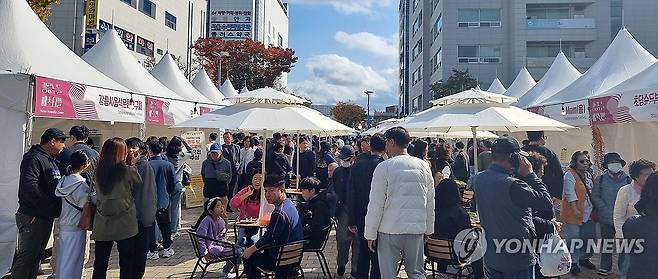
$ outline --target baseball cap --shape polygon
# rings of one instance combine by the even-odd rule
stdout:
[[[491,149],[492,153],[501,154],[509,154],[517,152],[522,155],[527,156],[526,152],[520,150],[520,147],[517,140],[512,137],[500,137],[493,142]]]
[[[64,132],[57,128],[49,128],[42,134],[41,138],[41,142],[44,142],[49,141],[53,139],[67,139],[68,137]]]
[[[529,141],[537,141],[543,138],[545,134],[544,131],[528,131],[526,133]]]
[[[350,145],[345,145],[340,148],[339,159],[344,160],[346,160],[354,156],[354,148]]]
[[[209,152],[213,152],[220,153],[222,152],[222,148],[221,147],[218,143],[215,143],[210,146]]]

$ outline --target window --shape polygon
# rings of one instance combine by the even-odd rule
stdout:
[[[422,65],[420,65],[412,74],[411,80],[412,84],[412,86],[421,81],[423,77],[422,76]]]
[[[433,36],[435,40],[442,31],[443,24],[442,19],[442,14],[440,14],[435,23],[433,29]]]
[[[149,0],[142,0],[142,5],[140,5],[140,9],[139,10],[143,13],[153,18],[156,18],[156,5],[152,2]]]
[[[412,61],[416,59],[422,52],[422,36],[417,42],[414,47],[412,51]]]
[[[176,17],[169,13],[170,12],[165,12],[165,25],[170,28],[174,30],[176,30]]]
[[[458,27],[467,28],[490,27],[501,27],[501,22],[500,9],[458,9]]]
[[[501,48],[496,46],[490,46],[468,45],[458,46],[458,63],[500,63],[502,54],[501,53]]]
[[[432,59],[433,65],[433,72],[435,72],[441,67],[442,63],[442,48],[439,48],[439,49]]]
[[[121,0],[121,2],[123,2],[131,6],[133,6],[133,0]]]
[[[279,33],[278,38],[278,45],[279,47],[283,47],[283,38]]]
[[[439,4],[440,0],[432,0],[433,2],[433,6],[435,9],[438,4]]]
[[[412,26],[412,37],[416,35],[416,34],[419,30],[422,25],[423,16],[422,11],[419,14],[419,15],[414,22]]]
[[[421,0],[413,0],[413,7],[412,11],[415,12],[416,9],[420,1]]]
[[[419,111],[419,108],[420,96],[415,98],[412,101],[412,111],[410,112],[414,113]]]

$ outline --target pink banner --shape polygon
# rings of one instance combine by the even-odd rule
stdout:
[[[35,94],[35,103],[34,112],[35,116],[40,117],[64,118],[75,119],[76,117],[76,113],[71,98],[72,90],[75,91],[73,84],[68,82],[57,80],[40,77],[36,77]],[[84,87],[81,88],[84,95]]]
[[[591,117],[591,121],[592,125],[618,123],[628,123],[636,121],[631,114],[630,108],[622,104],[622,94],[617,94],[619,95],[608,96],[590,99]],[[638,103],[638,96],[641,98],[644,95],[638,95],[633,98],[636,106]]]
[[[170,126],[175,124],[174,115],[170,111],[170,102],[148,97],[146,99],[146,115],[145,122],[149,124],[164,125]]]
[[[212,112],[212,111],[216,109],[215,108],[205,107],[203,106],[198,107],[200,108],[200,115],[202,115]]]
[[[143,123],[144,115],[144,97],[136,95],[132,97],[129,93],[80,84],[37,76],[35,88],[35,103],[34,112],[35,116],[40,117],[108,121],[115,121],[131,123]]]

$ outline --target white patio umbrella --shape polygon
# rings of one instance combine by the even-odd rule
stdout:
[[[399,125],[406,128],[411,132],[433,132],[446,133],[458,131],[471,131],[475,144],[476,142],[478,129],[490,131],[512,132],[531,131],[563,131],[574,127],[560,122],[519,108],[509,105],[517,99],[476,89],[471,89],[436,101],[435,103],[445,103],[449,100],[451,104],[443,106],[435,106],[414,116]],[[477,169],[477,149],[474,147],[474,160]]]

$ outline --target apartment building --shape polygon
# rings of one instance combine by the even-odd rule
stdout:
[[[654,0],[473,0],[466,1],[425,0],[400,0],[400,104],[404,113],[409,114],[429,108],[432,97],[429,85],[447,80],[453,69],[467,69],[477,79],[482,88],[487,88],[497,76],[506,87],[510,86],[520,69],[525,65],[536,80],[540,79],[550,66],[557,53],[562,50],[574,65],[582,72],[586,71],[604,51],[622,26],[626,26],[639,42],[654,54],[658,54],[658,39],[655,35],[655,26],[652,16],[658,15],[658,2]]]

